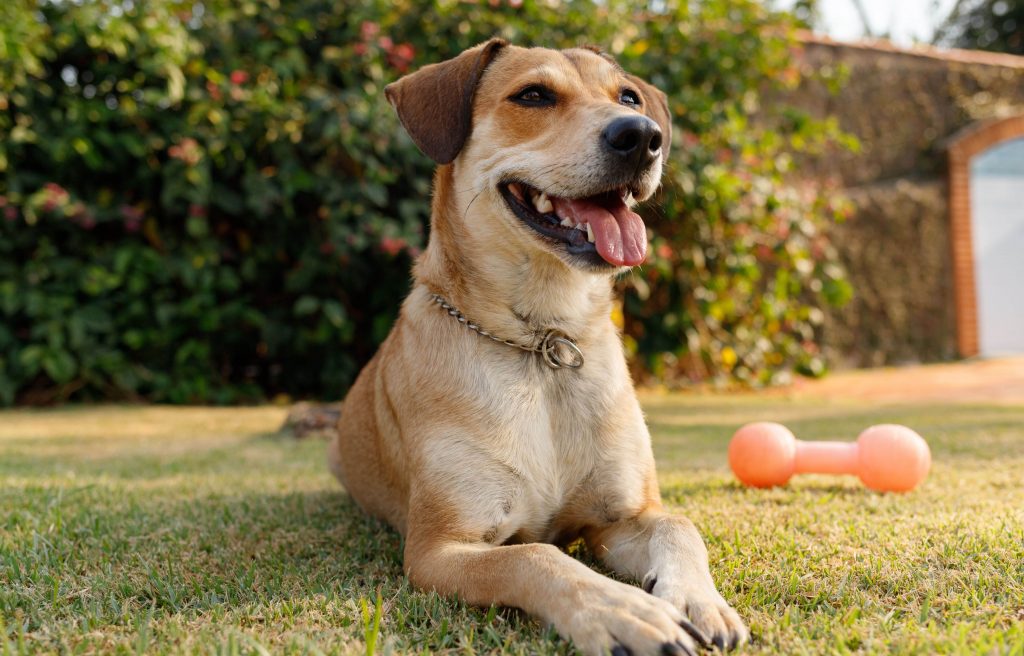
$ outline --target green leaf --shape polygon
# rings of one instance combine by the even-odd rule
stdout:
[[[28,377],[35,376],[40,369],[42,360],[47,351],[43,346],[37,345],[31,345],[21,350],[18,356],[19,363],[25,370]]]
[[[69,382],[74,376],[77,370],[77,363],[70,353],[62,349],[53,349],[45,351],[41,359],[41,366],[54,382],[61,384]]]
[[[332,300],[328,300],[323,303],[322,309],[325,316],[334,327],[340,328],[345,324],[346,316],[344,309],[339,302]]]
[[[298,316],[307,316],[317,311],[320,306],[320,301],[314,297],[310,296],[301,296],[296,302],[294,306],[294,313]]]

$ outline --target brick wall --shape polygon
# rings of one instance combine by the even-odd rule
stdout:
[[[865,366],[941,360],[977,353],[977,331],[970,232],[969,159],[1002,140],[1024,135],[1024,57],[969,51],[943,51],[927,48],[904,50],[883,42],[844,44],[805,34],[803,55],[808,65],[848,71],[848,79],[835,96],[822,83],[808,82],[784,99],[820,116],[836,115],[843,129],[857,136],[862,145],[860,153],[840,153],[801,162],[801,175],[837,179],[859,208],[849,221],[836,227],[834,238],[858,295],[847,307],[832,311],[826,320],[826,348],[840,365]]]

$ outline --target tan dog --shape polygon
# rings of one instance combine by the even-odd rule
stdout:
[[[613,275],[644,260],[648,241],[643,221],[627,206],[650,197],[658,187],[671,133],[666,96],[593,49],[523,49],[494,39],[441,64],[427,66],[389,86],[385,92],[415,143],[437,163],[430,242],[414,269],[415,283],[387,340],[360,375],[343,405],[338,434],[330,449],[331,468],[361,508],[395,526],[405,537],[404,567],[413,585],[482,605],[516,606],[546,621],[587,654],[693,653],[697,643],[731,647],[747,639],[744,624],[713,586],[705,546],[691,521],[662,510],[649,435],[628,373],[619,336],[611,320]],[[558,549],[581,536],[609,569],[643,583],[643,590],[602,576]]]

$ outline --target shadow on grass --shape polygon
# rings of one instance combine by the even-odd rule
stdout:
[[[857,484],[840,484],[823,482],[803,481],[796,485],[791,484],[774,488],[754,488],[745,486],[734,480],[727,481],[715,480],[696,480],[691,482],[677,482],[661,486],[662,495],[668,500],[691,496],[701,496],[722,493],[740,495],[749,495],[762,501],[786,505],[794,502],[792,492],[799,492],[802,496],[800,502],[806,502],[808,496],[825,500],[836,498],[847,498],[854,499],[871,497],[880,494]]]
[[[226,604],[238,606],[269,603],[319,595],[330,599],[372,597],[379,586],[402,582],[401,537],[389,527],[365,515],[340,487],[335,491],[271,494],[247,492],[238,495],[210,494],[175,501],[142,490],[111,498],[93,486],[25,489],[6,521],[8,561],[0,560],[0,568],[17,591],[0,599],[5,612],[21,611],[43,623],[48,613],[76,615],[76,603],[66,604],[52,591],[54,571],[63,573],[56,581],[57,590],[88,590],[89,597],[173,612],[203,612]]]
[[[483,652],[501,648],[510,635],[527,642],[526,652],[563,653],[569,648],[527,616],[513,609],[476,609],[458,601],[412,590],[402,571],[402,540],[396,531],[363,513],[342,489],[299,492],[198,492],[191,498],[168,499],[141,488],[112,499],[109,488],[89,484],[61,489],[41,487],[21,491],[12,517],[0,523],[8,538],[0,546],[0,578],[10,584],[0,591],[0,616],[17,618],[21,632],[35,636],[35,645],[55,650],[65,640],[82,640],[90,626],[117,633],[143,631],[136,624],[150,621],[175,635],[193,625],[217,632],[217,627],[292,626],[296,619],[319,640],[349,645],[363,639],[361,599],[367,600],[371,609],[379,593],[385,601],[389,639],[400,654],[407,649],[451,650],[471,639]]]

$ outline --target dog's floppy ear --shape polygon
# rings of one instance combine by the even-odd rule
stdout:
[[[501,48],[508,44],[505,40],[495,38],[465,51],[454,58],[437,64],[428,65],[385,87],[386,98],[395,108],[402,124],[420,150],[439,164],[447,164],[455,159],[471,132],[473,97],[482,74]]]
[[[667,95],[659,89],[636,76],[627,74],[627,79],[638,87],[643,97],[643,108],[646,115],[652,119],[660,126],[663,136],[663,162],[667,161],[672,136],[671,117],[668,104]]]

